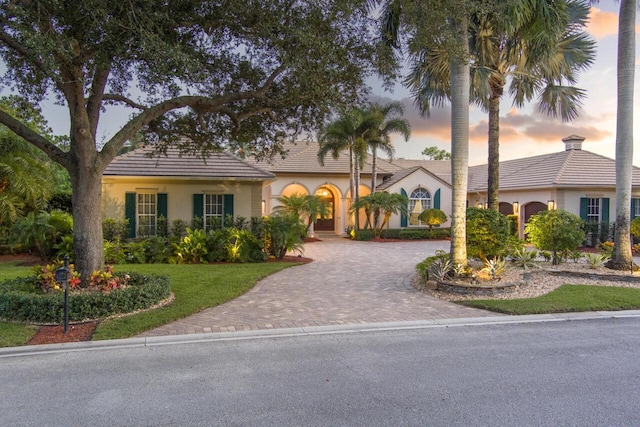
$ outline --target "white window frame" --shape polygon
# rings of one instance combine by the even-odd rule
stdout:
[[[640,198],[632,198],[636,201],[635,204],[635,211],[631,213],[632,215],[632,217],[639,217],[640,215]]]
[[[224,216],[224,195],[222,194],[205,193],[203,203],[203,225],[205,232],[212,228],[213,218],[219,218],[219,224],[221,228],[223,226]]]
[[[602,199],[595,197],[588,198],[587,211],[587,218],[586,216],[588,222],[601,222],[602,208]]]
[[[432,208],[432,197],[430,192],[425,188],[420,186],[412,191],[409,198],[408,211],[408,225],[411,227],[418,227],[426,225],[420,219],[420,214],[424,211]]]
[[[137,237],[144,237],[155,236],[157,232],[157,218],[158,200],[157,193],[153,192],[136,192],[136,223],[137,227],[136,234]]]

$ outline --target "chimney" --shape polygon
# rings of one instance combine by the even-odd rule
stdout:
[[[585,139],[584,137],[579,136],[575,134],[573,134],[569,136],[562,139],[565,145],[565,151],[576,150],[582,150],[582,144]]]

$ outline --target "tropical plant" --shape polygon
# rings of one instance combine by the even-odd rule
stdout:
[[[610,256],[606,254],[594,253],[586,253],[584,256],[586,261],[588,265],[591,269],[596,269],[603,266],[610,258]]]
[[[312,223],[313,224],[317,221],[318,217],[324,217],[327,213],[329,206],[327,201],[316,195],[305,195],[298,193],[294,193],[289,196],[283,196],[277,199],[281,204],[273,209],[277,212],[279,211],[288,212],[299,216],[300,217],[305,217],[306,225],[304,236],[307,235]]]
[[[640,217],[636,217],[631,221],[630,226],[630,233],[635,237],[640,238]]]
[[[12,241],[14,245],[20,245],[23,250],[29,251],[33,251],[43,259],[49,257],[52,253],[54,248],[61,240],[66,235],[71,235],[73,221],[71,215],[65,212],[57,211],[49,212],[30,212],[24,217],[18,220],[11,228],[10,232]]]
[[[510,252],[510,257],[514,265],[515,265],[526,270],[532,268],[536,266],[536,259],[538,255],[538,251],[534,249],[528,251],[525,247],[521,247],[514,250]]]
[[[264,219],[264,229],[266,242],[265,247],[270,255],[278,259],[282,259],[286,255],[287,251],[295,251],[302,252],[303,248],[303,241],[301,236],[304,234],[305,226],[300,220],[299,216],[289,213],[282,212],[280,213],[275,213]]]
[[[207,255],[206,240],[206,235],[204,231],[200,229],[191,230],[190,228],[187,228],[187,234],[178,244],[174,244],[176,254],[180,263],[204,263],[206,260],[205,256]]]
[[[486,272],[490,275],[493,280],[499,279],[501,275],[505,272],[507,265],[506,260],[500,257],[498,257],[491,259],[484,259],[484,268],[481,270]]]
[[[381,192],[375,192],[361,198],[352,205],[351,210],[356,211],[360,209],[364,209],[367,219],[367,223],[374,232],[374,237],[380,236],[381,232],[387,225],[392,214],[407,213],[408,198],[402,194]],[[382,216],[382,223],[378,220]]]
[[[546,210],[530,217],[525,227],[525,232],[528,236],[529,241],[539,249],[551,251],[553,255],[552,263],[557,266],[561,261],[561,253],[566,250],[572,251],[578,248],[585,238],[585,234],[583,230],[583,222],[581,218],[564,210]]]
[[[68,170],[71,177],[74,218],[74,242],[76,265],[85,280],[93,270],[102,268],[103,260],[100,210],[102,173],[125,143],[143,131],[146,142],[155,142],[158,152],[170,146],[204,155],[229,145],[229,141],[250,141],[256,150],[266,155],[281,152],[285,140],[305,131],[315,131],[324,122],[332,107],[343,107],[364,93],[372,62],[381,57],[370,32],[368,11],[365,2],[349,1],[323,3],[303,0],[284,5],[278,0],[264,0],[249,8],[245,0],[160,2],[152,0],[134,2],[4,2],[0,10],[2,41],[2,82],[6,90],[23,94],[35,105],[54,98],[69,111],[69,151],[62,150],[47,136],[28,127],[22,119],[0,109],[0,122],[45,153]],[[100,141],[100,119],[110,114],[107,106],[114,104],[135,109],[129,120],[104,141]]]
[[[450,272],[452,271],[453,265],[449,259],[441,258],[439,257],[432,262],[429,268],[430,274],[438,281],[444,281],[448,277]]]
[[[432,230],[434,226],[438,226],[447,221],[447,216],[443,211],[439,209],[432,208],[424,211],[420,214],[420,219],[421,223],[428,225],[430,230]]]

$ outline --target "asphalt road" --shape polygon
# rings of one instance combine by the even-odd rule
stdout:
[[[428,425],[432,426],[533,425],[616,425],[640,425],[640,318],[486,325],[258,338],[127,348],[112,348],[0,358],[0,426],[39,425],[116,426],[120,425],[327,426],[381,426]]]

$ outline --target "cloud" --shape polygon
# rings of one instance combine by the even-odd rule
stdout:
[[[597,39],[601,39],[608,36],[617,35],[618,31],[618,17],[616,13],[604,11],[592,6],[590,13],[590,19],[586,29],[591,34]]]

